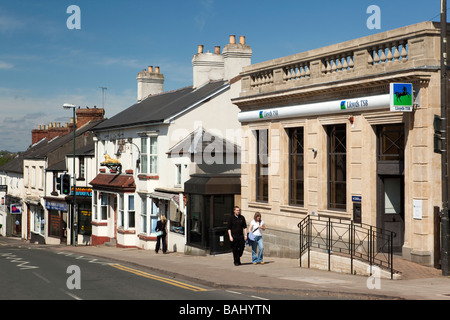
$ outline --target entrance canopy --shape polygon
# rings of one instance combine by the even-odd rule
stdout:
[[[207,194],[211,195],[218,194],[241,194],[241,184],[239,175],[226,175],[214,176],[196,175],[192,175],[190,179],[184,183],[184,192],[194,194]]]

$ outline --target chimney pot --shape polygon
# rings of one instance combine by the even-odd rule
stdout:
[[[155,68],[155,73],[159,73],[158,74],[160,73],[160,68],[161,67],[157,66]]]
[[[240,40],[239,40],[241,45],[245,45],[245,36],[240,36]]]
[[[149,73],[153,73],[153,66],[148,66],[148,71]]]
[[[203,45],[198,45],[198,53],[203,53]]]
[[[230,38],[230,44],[235,44],[236,43],[236,39],[235,35],[230,35],[229,40]]]
[[[220,54],[220,46],[215,46],[215,54]]]

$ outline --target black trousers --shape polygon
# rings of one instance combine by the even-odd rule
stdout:
[[[241,264],[240,259],[243,253],[245,246],[244,236],[238,236],[234,237],[233,235],[233,242],[231,242],[231,246],[233,253],[234,264]]]
[[[164,236],[159,236],[157,237],[157,241],[156,245],[155,252],[158,252],[160,248],[160,244],[162,241],[162,249],[163,253],[166,253],[167,249],[166,235],[162,235]]]

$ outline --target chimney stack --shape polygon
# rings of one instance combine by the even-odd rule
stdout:
[[[45,138],[49,141],[56,137],[60,137],[72,132],[73,128],[73,118],[71,118],[71,124],[66,123],[65,126],[61,126],[61,122],[51,122],[47,125],[39,125],[38,129],[34,129],[31,131],[32,135],[32,144],[34,144]],[[87,123],[93,121],[103,119],[104,115],[104,109],[100,108],[80,108],[76,110],[76,123],[78,128]]]
[[[153,66],[149,66],[148,70],[144,70],[137,74],[137,101],[139,102],[151,95],[159,94],[163,92],[164,79],[164,75],[160,73],[160,67],[156,66],[153,70]]]
[[[225,46],[222,53],[224,58],[224,79],[229,80],[239,75],[242,71],[243,67],[247,66],[251,64],[252,50],[246,43],[245,36],[239,36],[239,44],[236,44],[236,39],[234,35],[230,35],[230,43]]]

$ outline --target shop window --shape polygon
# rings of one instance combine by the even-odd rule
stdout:
[[[256,151],[257,155],[256,164],[256,201],[261,202],[268,202],[268,130],[267,129],[263,130],[256,130]]]
[[[328,127],[328,208],[331,209],[346,210],[346,140],[346,125],[332,125]]]
[[[288,130],[289,140],[289,204],[291,205],[304,206],[304,135],[304,128],[292,128]]]

